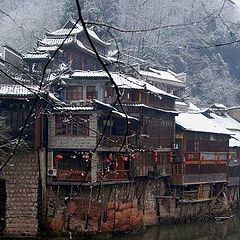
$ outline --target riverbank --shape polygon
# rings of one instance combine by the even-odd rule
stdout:
[[[177,197],[184,194],[183,190],[177,195],[170,195],[166,179],[162,178],[160,179],[143,179],[126,183],[118,183],[109,185],[91,186],[83,186],[73,191],[72,196],[66,195],[69,191],[65,185],[57,189],[51,188],[48,193],[49,199],[47,227],[50,233],[59,233],[68,234],[69,232],[77,236],[91,236],[96,237],[109,236],[112,234],[141,231],[147,227],[162,224],[186,223],[200,221],[212,220],[217,216],[228,216],[237,208],[238,200],[238,188],[228,187],[223,184],[218,184],[219,192],[214,196],[196,199],[188,197],[183,198]],[[205,196],[210,196],[211,192],[211,188],[209,186],[209,194],[205,192]]]

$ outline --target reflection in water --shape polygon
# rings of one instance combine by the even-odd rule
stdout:
[[[240,240],[240,230],[239,226],[240,220],[240,215],[238,215],[233,218],[222,222],[218,221],[205,222],[197,223],[191,223],[168,225],[162,225],[157,227],[149,228],[146,232],[133,235],[126,235],[119,237],[115,237],[111,239],[118,240],[193,240],[191,239],[198,240],[217,240],[221,239],[234,240]]]

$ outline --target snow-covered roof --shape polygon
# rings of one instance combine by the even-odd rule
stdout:
[[[84,77],[88,78],[89,76],[89,78],[98,77],[108,77],[108,76],[106,72],[101,70],[99,71],[84,71],[78,70],[76,71],[70,76],[75,77]]]
[[[217,124],[218,124],[227,129],[231,132],[232,136],[232,137],[229,142],[229,146],[232,147],[240,147],[240,122],[234,119],[230,116],[228,114],[220,115],[213,113],[209,113],[211,118],[212,118],[211,120]]]
[[[74,41],[75,39],[75,37],[71,36],[67,37],[69,38],[45,38],[41,40],[39,40],[39,42],[40,44],[49,46],[60,45],[64,42],[64,44],[68,44]]]
[[[71,34],[69,35],[74,35],[80,33],[82,31],[82,27],[81,29],[77,28],[73,29],[73,30],[70,28],[62,28],[51,32],[47,32],[46,35],[53,36],[67,36],[70,32],[71,30]]]
[[[174,95],[168,93],[142,80],[117,72],[110,72],[111,76],[116,84],[119,88],[128,89],[140,89],[151,92],[155,94],[157,94],[171,97],[177,99],[178,97]],[[72,75],[68,75],[64,76],[65,80],[68,77],[90,77],[88,78],[96,77],[109,78],[107,73],[104,71],[99,70],[101,71],[75,71]]]
[[[115,110],[113,110],[112,113],[115,114],[116,114],[123,118],[126,118],[126,114],[125,114],[122,112]],[[127,114],[127,118],[130,120],[140,121],[138,120],[140,119],[131,116]]]
[[[55,107],[54,110],[57,111],[90,111],[94,110],[94,107],[92,106],[58,106],[60,107]]]
[[[199,108],[194,104],[190,102],[189,105],[189,110],[199,112],[202,110]]]
[[[228,129],[229,130],[239,130],[240,132],[240,122],[239,122],[227,114],[221,115],[216,114],[214,113],[210,113],[210,117],[214,119],[211,119],[216,123]]]
[[[39,87],[40,86],[34,85],[26,85],[25,87],[20,85],[8,84],[0,84],[0,96],[21,96],[19,97],[24,96],[22,97],[32,96],[38,91]]]
[[[35,53],[30,52],[26,54],[22,57],[25,59],[46,59],[50,58],[50,54],[46,53],[42,53],[34,52]]]
[[[149,71],[144,70],[140,70],[139,73],[142,77],[144,77],[148,80],[155,80],[160,82],[171,83],[175,85],[185,86],[185,81],[183,81],[177,78],[177,74],[169,70],[163,71],[164,70],[159,70],[151,68],[149,68]]]
[[[58,48],[58,46],[38,46],[37,50],[40,51],[56,51]]]
[[[70,36],[75,35],[76,35],[80,33],[84,32],[84,31],[83,27],[79,24],[76,24],[76,25],[74,29],[67,27],[68,23],[72,23],[71,24],[73,28],[73,25],[75,25],[75,22],[72,20],[70,20],[63,26],[64,27],[57,30],[50,32],[46,33],[46,35],[51,36],[66,36],[71,32]],[[91,37],[92,38],[99,43],[103,44],[104,45],[110,45],[110,43],[108,43],[99,38],[99,36],[94,32],[92,28],[87,28],[87,30],[89,34]]]
[[[229,147],[240,147],[240,140],[238,140],[232,137],[232,138],[229,139]],[[238,139],[240,139],[239,137]]]
[[[232,133],[222,126],[209,119],[200,113],[188,112],[184,113],[180,113],[177,117],[176,115],[176,124],[188,131],[199,132],[212,133],[223,134],[232,135],[230,134]]]
[[[168,96],[177,99],[178,97],[174,95],[168,93],[146,82],[142,80],[137,79],[130,76],[125,75],[120,73],[111,73],[112,78],[119,88],[132,89],[140,89],[152,92],[153,93]]]
[[[226,109],[227,107],[225,105],[217,103],[214,103],[214,104],[209,107],[211,108],[215,108],[222,109]]]

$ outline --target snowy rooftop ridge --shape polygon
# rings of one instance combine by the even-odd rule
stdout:
[[[178,97],[172,94],[170,94],[142,80],[123,74],[119,72],[110,72],[111,76],[116,84],[119,88],[128,89],[136,89],[148,91],[152,93],[172,97],[170,98],[178,99]],[[101,71],[76,71],[72,74],[66,77],[90,77],[88,78],[94,77],[92,78],[97,77],[108,78],[108,74],[104,71],[100,70]]]
[[[222,125],[220,126],[224,127],[230,131],[232,135],[232,137],[229,141],[229,146],[232,147],[240,147],[240,122],[239,122],[227,114],[221,115],[219,115],[215,113],[210,113],[211,120],[217,124]]]
[[[67,37],[69,38],[45,38],[41,40],[39,40],[39,43],[44,46],[53,46],[58,45],[59,47],[62,43],[66,44],[73,43],[71,42],[75,41],[75,37],[71,36]]]
[[[35,53],[31,52],[29,52],[22,57],[25,59],[46,59],[50,58],[50,54],[49,53],[45,53],[33,52]]]
[[[184,113],[180,113],[177,117],[176,115],[176,124],[188,131],[198,132],[213,133],[220,134],[224,134],[231,135],[232,133],[224,127],[215,122],[210,119],[209,119],[200,113],[188,112]]]
[[[139,70],[139,74],[143,77],[144,77],[148,80],[156,80],[160,82],[170,82],[177,85],[184,86],[186,81],[186,75],[185,73],[181,73],[177,74],[170,70],[160,70],[152,68],[149,68],[149,70]]]
[[[79,24],[76,24],[75,28],[73,29],[71,28],[75,25],[75,21],[71,20],[69,20],[63,27],[57,30],[51,32],[47,32],[46,35],[50,37],[54,37],[58,36],[63,37],[67,36],[69,33],[71,37],[72,36],[85,32],[84,31],[83,27]],[[107,46],[111,44],[104,41],[94,32],[92,28],[87,28],[87,30],[90,36],[99,43]]]
[[[26,85],[25,87],[20,85],[8,84],[1,84],[0,87],[0,95],[3,96],[22,96],[24,97],[29,96],[33,96],[35,92],[37,92],[39,90],[39,86],[35,85]]]

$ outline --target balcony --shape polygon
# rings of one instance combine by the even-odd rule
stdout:
[[[229,153],[227,152],[188,152],[185,154],[185,158],[186,162],[191,161],[227,161],[229,158]]]
[[[114,170],[116,171],[111,171],[107,172],[99,171],[97,173],[97,177],[98,181],[104,181],[102,182],[113,181],[124,181],[128,180],[129,176],[129,171],[127,170]]]
[[[87,183],[91,182],[91,174],[92,173],[88,172],[86,177],[86,171],[74,170],[68,170],[58,169],[57,172],[57,181],[70,181],[83,182]],[[97,173],[97,180],[100,181],[106,182],[117,181],[124,181],[128,180],[129,175],[129,171],[125,170],[114,170],[116,171],[111,171],[107,172],[99,171]]]
[[[91,173],[87,173],[87,177],[85,171],[75,170],[58,169],[57,172],[57,180],[62,181],[78,181],[91,182]]]

